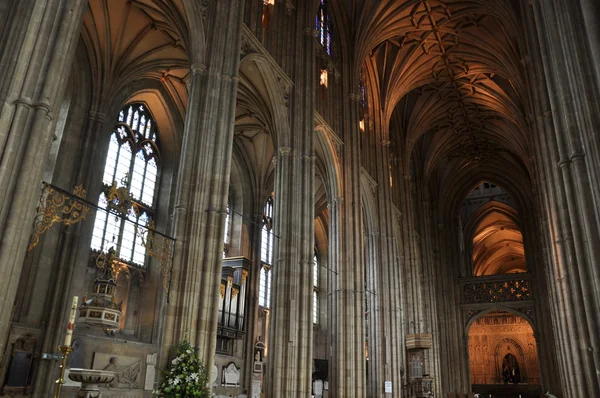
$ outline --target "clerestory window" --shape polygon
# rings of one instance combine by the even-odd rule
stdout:
[[[332,23],[327,11],[327,0],[320,0],[320,3],[316,19],[316,24],[317,38],[319,42],[324,48],[328,55],[332,56]]]

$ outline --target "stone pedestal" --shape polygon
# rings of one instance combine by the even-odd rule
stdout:
[[[102,384],[108,384],[112,382],[116,376],[116,373],[108,371],[102,370],[80,369],[74,368],[70,369],[69,378],[74,381],[82,383],[77,395],[78,398],[101,398],[101,393],[99,387]]]

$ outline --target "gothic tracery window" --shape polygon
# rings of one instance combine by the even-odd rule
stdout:
[[[99,196],[98,206],[106,211],[98,210],[96,214],[91,245],[92,250],[105,252],[112,248],[118,251],[120,259],[137,266],[144,266],[146,257],[140,236],[136,235],[135,224],[145,226],[155,214],[155,197],[159,168],[160,154],[156,125],[150,113],[142,103],[127,104],[120,112],[110,137],[110,141],[103,176],[103,190]],[[140,210],[138,215],[132,211],[127,214],[126,219],[119,217],[117,213],[108,209],[107,193],[114,181],[118,187],[126,187]]]
[[[316,24],[317,38],[319,42],[324,48],[328,55],[332,56],[332,42],[331,38],[332,34],[332,23],[327,11],[327,0],[320,0],[320,3],[316,19]]]
[[[268,309],[270,305],[271,283],[271,270],[273,255],[274,241],[274,236],[272,232],[273,220],[273,196],[269,196],[267,200],[264,208],[262,232],[261,233],[261,267],[259,279],[259,305]]]

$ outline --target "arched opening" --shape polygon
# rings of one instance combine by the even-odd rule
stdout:
[[[517,358],[512,354],[508,353],[510,354],[506,354],[502,362],[502,377],[505,384],[517,384],[521,382],[519,362]]]
[[[537,346],[533,328],[529,320],[513,311],[495,310],[483,315],[472,322],[468,330],[468,352],[470,377],[473,392],[496,397],[510,396],[537,397],[541,393],[540,384],[541,380]]]
[[[461,218],[466,221],[464,229],[464,244],[471,262],[473,276],[488,276],[527,272],[528,268],[526,263],[522,232],[520,226],[519,218],[512,196],[502,188],[490,182],[482,182],[464,199],[461,209]]]

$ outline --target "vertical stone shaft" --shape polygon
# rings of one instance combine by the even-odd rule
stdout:
[[[362,217],[360,183],[360,160],[359,95],[354,93],[357,86],[352,71],[342,72],[344,92],[348,95],[342,101],[343,138],[342,161],[343,201],[339,203],[340,217],[343,234],[340,244],[341,251],[339,273],[335,275],[336,281],[331,292],[336,314],[335,321],[338,325],[333,341],[332,366],[333,378],[330,393],[331,398],[343,398],[364,397],[366,392],[365,328],[364,309],[365,294],[364,265],[364,253],[361,224]]]
[[[377,330],[370,329],[377,333],[369,339],[376,341],[378,356],[370,359],[378,362],[374,366],[378,373],[370,377],[379,376],[374,387],[375,393],[374,397],[402,397],[403,380],[401,368],[404,368],[405,338],[402,326],[401,300],[403,292],[400,275],[398,271],[400,265],[398,261],[398,244],[394,229],[395,214],[392,206],[389,163],[390,159],[389,141],[385,141],[387,134],[383,137],[379,136],[381,144],[376,147],[377,153],[377,164],[378,186],[377,195],[379,230],[376,249],[380,255],[376,262],[378,270],[375,276],[376,288],[370,287],[366,294],[374,296],[375,308],[370,311],[376,311]],[[392,381],[392,394],[384,394],[384,381]]]
[[[262,336],[258,329],[259,309],[259,289],[260,271],[262,267],[261,256],[261,240],[264,204],[262,203],[256,203],[254,207],[254,214],[253,219],[255,223],[251,225],[252,233],[250,239],[252,243],[251,253],[252,267],[246,280],[246,284],[245,315],[246,334],[245,341],[246,346],[244,351],[245,355],[245,359],[244,363],[246,369],[252,369],[255,359],[255,343],[260,335],[264,343],[266,340],[267,336]],[[248,371],[244,373],[244,384],[247,386],[252,386],[253,372]]]
[[[442,369],[440,368],[439,355],[441,348],[446,345],[440,340],[439,335],[438,312],[436,298],[436,290],[433,281],[438,272],[439,268],[438,262],[439,258],[439,245],[435,233],[437,226],[432,205],[430,200],[430,196],[428,190],[421,190],[419,193],[421,197],[420,216],[418,223],[422,226],[423,236],[423,244],[421,245],[423,253],[423,265],[422,286],[424,299],[424,324],[425,331],[432,334],[433,345],[431,350],[428,352],[427,363],[428,372],[434,377],[434,384],[433,389],[436,394],[441,393],[440,384]],[[446,373],[446,368],[442,372]]]
[[[289,103],[290,132],[278,132],[278,156],[276,168],[275,197],[275,232],[279,237],[273,270],[273,283],[270,319],[269,353],[267,377],[267,396],[298,398],[310,396],[311,390],[313,335],[312,310],[314,234],[314,165],[315,161],[313,140],[314,132],[314,97],[315,93],[314,38],[308,27],[314,23],[309,2],[298,3],[294,13],[286,13],[284,3],[276,3],[278,17],[271,21],[280,37],[289,37],[292,41],[281,40],[276,51],[281,64],[294,83]]]
[[[7,42],[0,60],[0,67],[4,71],[0,89],[0,183],[3,188],[0,199],[0,353],[4,353],[14,300],[30,234],[38,198],[43,166],[48,153],[54,127],[72,62],[87,1],[81,0],[52,0],[47,2],[31,1],[15,2],[13,6],[18,7],[11,24],[6,30],[2,40]]]
[[[537,180],[539,187],[537,198],[542,223],[540,231],[543,244],[544,262],[549,265],[545,271],[548,288],[549,301],[554,314],[564,313],[565,309],[568,304],[562,290],[564,280],[560,266],[556,267],[551,264],[564,264],[566,257],[560,230],[557,226],[560,222],[556,213],[550,210],[556,207],[557,188],[554,186],[553,175],[556,171],[556,162],[549,146],[549,135],[553,128],[549,110],[550,108],[547,92],[534,18],[530,9],[526,8],[523,12],[524,18],[523,25],[529,28],[526,36],[528,51],[532,59],[531,66],[528,70],[529,86],[531,99],[530,112],[531,128],[537,133],[533,135],[533,146],[535,153]],[[555,315],[551,317],[552,324],[556,341],[556,351],[560,368],[565,369],[573,367],[573,355],[567,352],[573,348],[568,344],[569,334],[567,327],[567,323]],[[554,393],[561,393],[560,384],[565,386],[563,391],[567,391],[577,384],[572,378],[572,373],[558,372],[554,380],[541,380]],[[542,358],[540,354],[540,362],[544,367]]]
[[[533,50],[535,57],[534,64],[541,61],[549,106],[539,118],[548,118],[552,122],[545,128],[539,128],[540,140],[550,149],[541,154],[541,162],[551,161],[542,170],[542,178],[548,185],[545,191],[549,198],[545,212],[549,215],[552,256],[549,263],[553,264],[551,272],[555,281],[551,281],[558,301],[555,311],[556,322],[560,322],[558,347],[561,352],[561,371],[564,375],[563,383],[568,396],[600,396],[600,374],[596,371],[600,366],[600,337],[597,332],[600,328],[600,299],[597,294],[600,283],[600,273],[598,269],[600,232],[598,228],[598,169],[591,161],[597,154],[597,141],[594,133],[600,126],[598,103],[598,85],[586,38],[582,28],[580,3],[574,6],[554,1],[554,7],[549,7],[534,3],[533,10],[528,8],[524,11],[532,13],[537,30],[540,52]]]
[[[185,338],[189,339],[199,350],[199,357],[208,368],[212,369],[215,354],[219,291],[221,276],[224,225],[228,193],[232,151],[234,119],[239,69],[243,8],[243,0],[227,2],[216,2],[209,10],[208,32],[205,65],[193,64],[191,70],[191,86],[186,117],[182,151],[183,157],[180,162],[174,224],[174,235],[177,239],[169,305],[167,311],[165,333],[163,339],[163,350]]]

